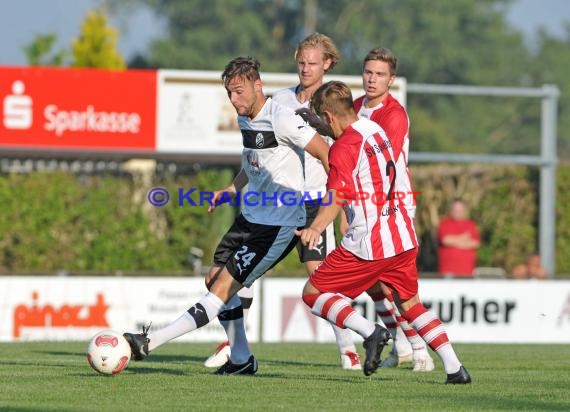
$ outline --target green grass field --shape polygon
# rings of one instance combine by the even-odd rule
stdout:
[[[259,362],[259,372],[254,376],[216,376],[201,364],[214,348],[215,344],[170,343],[162,347],[143,362],[131,362],[127,370],[116,376],[99,375],[90,368],[85,357],[86,343],[0,343],[0,411],[209,411],[250,411],[254,410],[315,411],[446,411],[487,410],[504,411],[519,410],[570,411],[570,345],[478,345],[456,344],[455,348],[473,378],[473,384],[465,386],[444,385],[445,375],[438,358],[435,371],[428,373],[413,373],[409,368],[381,369],[374,376],[366,377],[360,372],[342,370],[337,361],[337,350],[335,344],[253,344],[253,350]]]

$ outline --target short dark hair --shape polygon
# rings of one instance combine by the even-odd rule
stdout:
[[[259,74],[260,65],[259,61],[252,57],[236,57],[227,64],[221,76],[222,79],[225,86],[235,77],[240,77],[249,80],[256,80],[260,79],[260,72]]]
[[[363,67],[367,61],[382,61],[388,63],[390,70],[390,75],[395,75],[397,72],[397,59],[393,52],[389,48],[380,47],[371,50],[365,57],[363,63]]]

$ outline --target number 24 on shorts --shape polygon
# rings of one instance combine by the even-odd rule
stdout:
[[[249,266],[256,255],[256,252],[248,251],[248,247],[244,245],[235,255],[234,257],[237,263],[237,267],[241,273]]]

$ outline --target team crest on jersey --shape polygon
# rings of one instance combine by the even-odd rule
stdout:
[[[256,139],[255,143],[257,148],[263,148],[264,146],[264,137],[262,133],[257,133],[256,138]]]

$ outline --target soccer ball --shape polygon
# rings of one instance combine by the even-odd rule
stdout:
[[[130,346],[122,334],[111,330],[103,330],[94,335],[89,342],[87,350],[87,359],[91,367],[96,371],[102,374],[110,375],[119,373],[125,369],[129,362],[131,354],[131,350]]]

